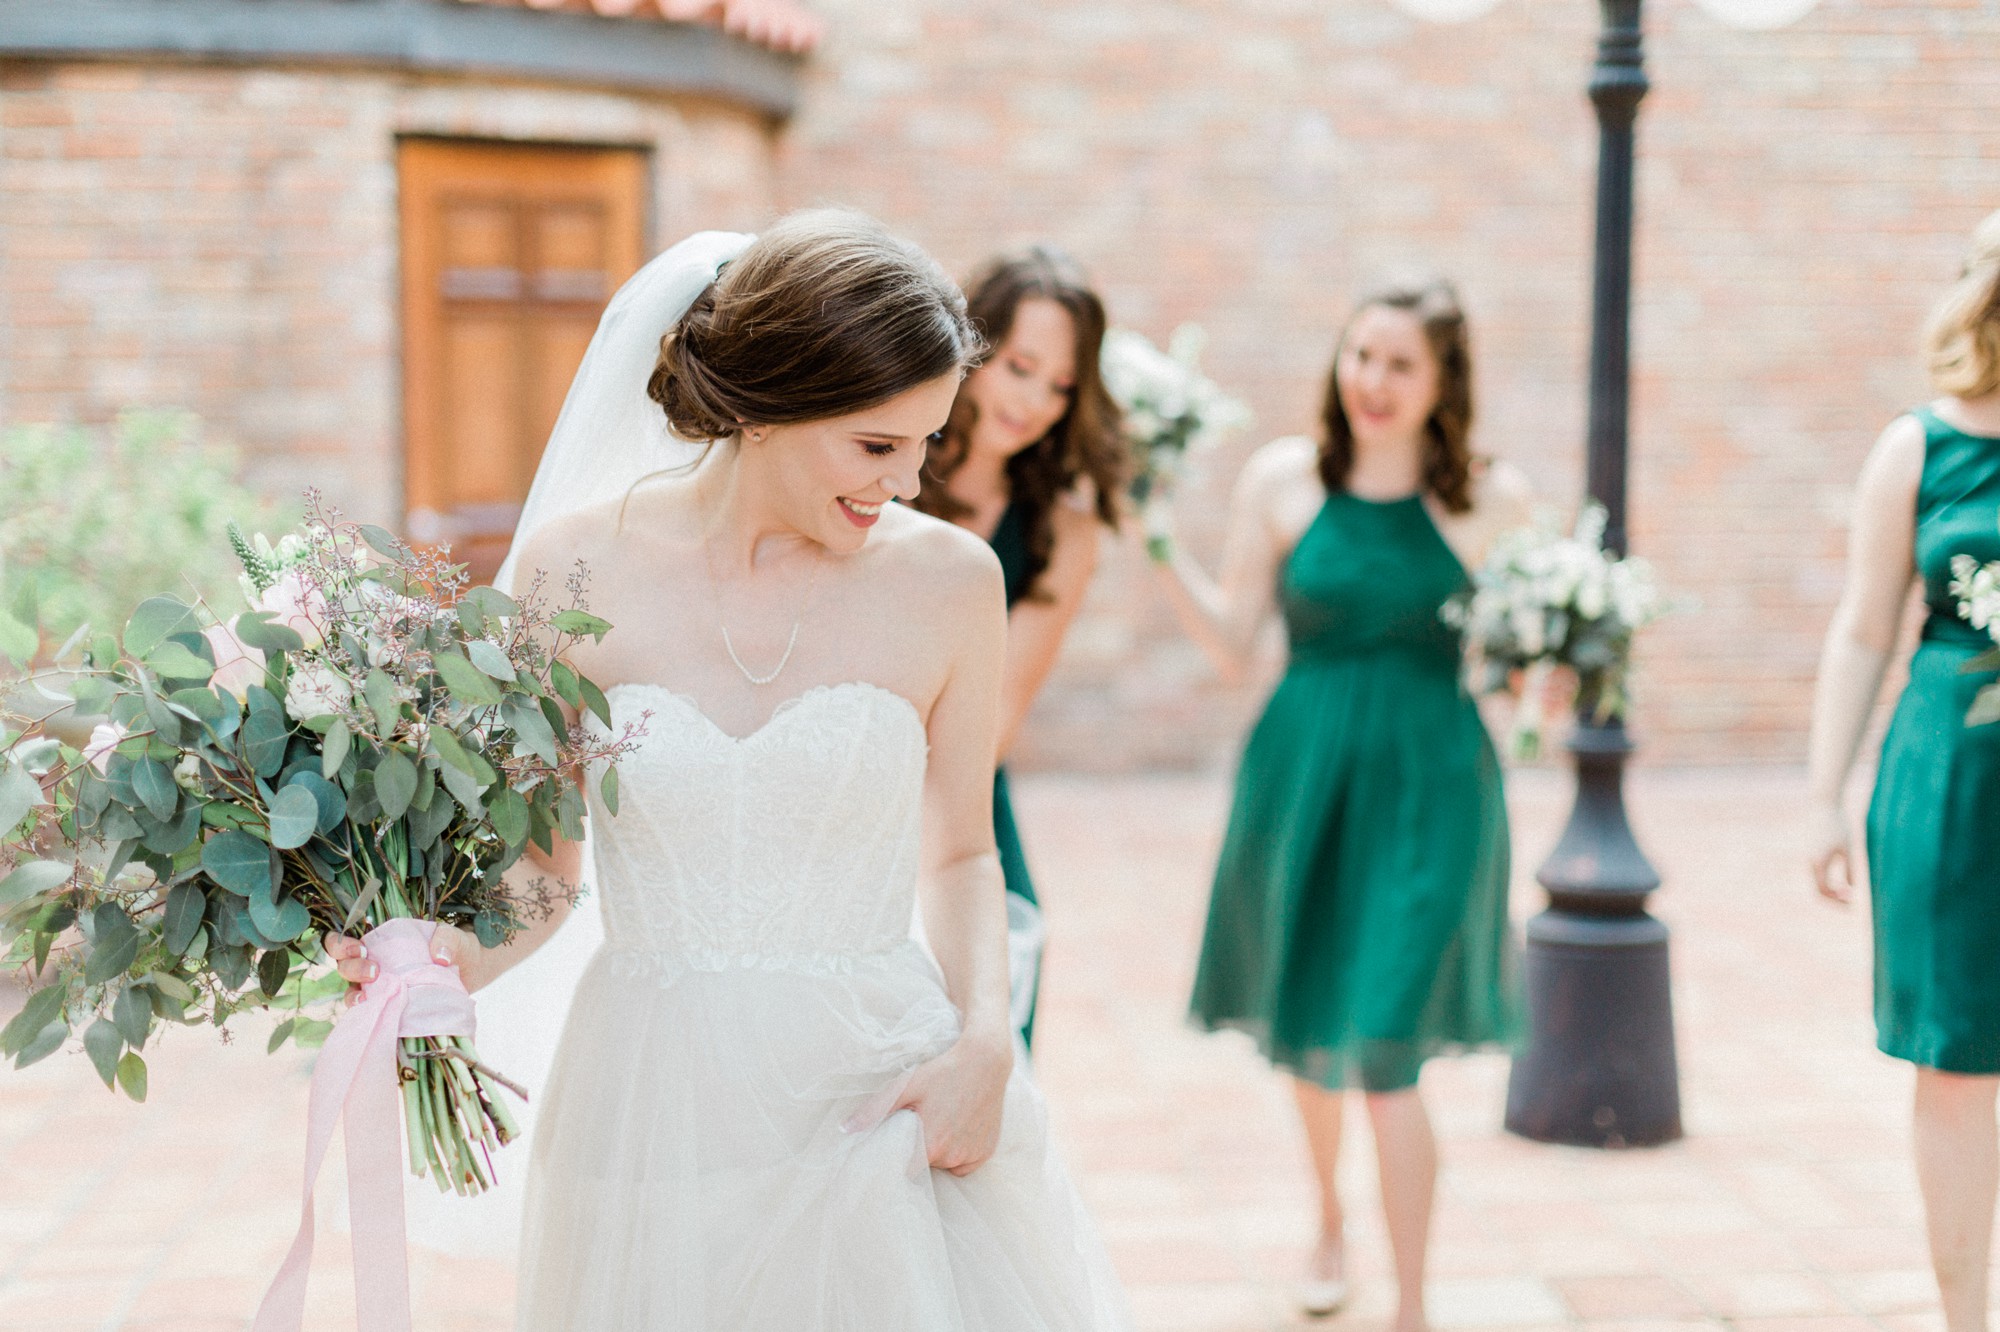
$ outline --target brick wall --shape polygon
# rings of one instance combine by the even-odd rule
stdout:
[[[1256,405],[1260,424],[1184,502],[1190,545],[1213,557],[1227,486],[1245,450],[1265,437],[1308,428],[1347,296],[1381,269],[1428,262],[1461,280],[1476,324],[1483,447],[1518,461],[1547,495],[1567,501],[1579,493],[1595,130],[1583,92],[1598,16],[1587,0],[1507,0],[1471,23],[1432,26],[1376,0],[821,0],[834,29],[782,148],[785,203],[844,201],[875,211],[965,272],[993,247],[1049,238],[1093,267],[1119,320],[1159,337],[1190,318],[1210,330],[1209,366]],[[1638,718],[1652,757],[1679,760],[1795,759],[1801,754],[1811,670],[1837,587],[1848,493],[1861,456],[1888,416],[1925,394],[1912,347],[1926,306],[1951,275],[1973,222],[2000,203],[2000,3],[1827,0],[1794,27],[1767,33],[1734,32],[1683,0],[1655,0],[1648,15],[1653,93],[1642,114],[1632,501],[1635,546],[1700,606],[1657,630],[1645,651]],[[1021,747],[1023,762],[1053,766],[1201,765],[1228,757],[1257,696],[1222,692],[1174,629],[1133,550],[1112,554]]]
[[[260,485],[285,496],[313,483],[357,517],[400,522],[401,450],[395,136],[411,133],[652,147],[656,235],[669,236],[706,226],[753,226],[773,209],[769,134],[757,118],[716,105],[351,72],[18,62],[0,67],[0,422],[96,418],[136,404],[191,408],[250,455]]]

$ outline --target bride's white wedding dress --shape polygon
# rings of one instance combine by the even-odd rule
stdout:
[[[525,1332],[1092,1332],[1129,1325],[1113,1272],[1050,1141],[1041,1095],[1018,1066],[1007,1090],[1001,1145],[989,1161],[965,1178],[928,1169],[919,1120],[908,1110],[884,1116],[913,1068],[950,1047],[960,1026],[934,961],[912,936],[926,736],[916,709],[900,695],[863,683],[816,688],[784,705],[756,733],[738,739],[719,730],[689,699],[650,685],[620,685],[609,693],[615,722],[652,712],[640,747],[621,762],[620,813],[593,806],[592,832],[606,939],[574,998],[535,1138],[525,1223],[519,1327]]]

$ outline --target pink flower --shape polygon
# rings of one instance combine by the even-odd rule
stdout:
[[[249,686],[264,682],[265,666],[263,652],[240,642],[231,625],[218,623],[203,631],[217,664],[209,682],[212,687],[226,692],[241,702],[246,698]]]
[[[101,776],[107,773],[110,759],[117,746],[127,738],[128,732],[124,726],[114,723],[100,723],[94,728],[82,753],[83,760],[91,765]]]
[[[322,590],[296,568],[287,571],[255,601],[253,609],[270,613],[275,621],[298,632],[308,649],[324,643],[324,626],[328,618],[328,605]]]

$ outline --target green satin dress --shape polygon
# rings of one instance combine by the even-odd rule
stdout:
[[[1379,504],[1342,492],[1330,496],[1282,569],[1280,603],[1290,642],[1289,666],[1247,743],[1214,887],[1191,1008],[1198,1025],[1248,1031],[1273,1062],[1324,1086],[1390,1091],[1411,1087],[1431,1054],[1507,1041],[1515,1032],[1517,967],[1507,914],[1509,842],[1500,768],[1487,732],[1462,683],[1460,640],[1439,616],[1442,604],[1468,584],[1467,573],[1436,528],[1420,496]]]
[[[1022,899],[1039,914],[1037,897],[1012,809],[1006,768],[996,770],[993,801],[994,829],[1007,892]],[[1002,567],[1009,610],[1030,592],[1030,558],[1024,527],[1016,505],[1009,504],[989,541]],[[1037,963],[1027,1001],[1027,1017],[1020,1030],[1025,1043],[1031,1044],[1040,971]]]
[[[1979,688],[1995,679],[1994,672],[1965,674],[1961,667],[1993,642],[1960,618],[1949,590],[1951,557],[1965,553],[1983,563],[2000,559],[2000,438],[1966,434],[1925,409],[1914,413],[1926,431],[1926,453],[1916,505],[1915,559],[1930,609],[1885,741],[1867,824],[1875,946],[1875,1010],[1879,1047],[1884,1053],[1928,1067],[1964,1074],[2000,1074],[2000,725],[1965,726],[1965,714]]]

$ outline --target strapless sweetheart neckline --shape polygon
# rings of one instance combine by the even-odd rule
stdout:
[[[900,693],[866,681],[848,681],[814,686],[779,703],[764,722],[748,733],[738,736],[717,724],[692,696],[658,683],[641,681],[616,683],[605,691],[608,698],[622,690],[654,694],[677,703],[707,726],[716,735],[737,745],[747,746],[762,738],[788,716],[800,711],[813,702],[837,696],[846,690],[881,696],[902,705],[900,711],[924,734],[925,730],[920,711],[912,701]]]

